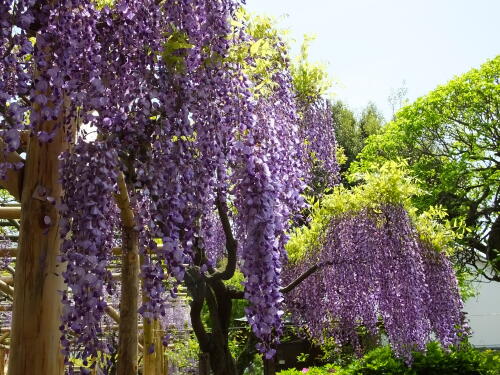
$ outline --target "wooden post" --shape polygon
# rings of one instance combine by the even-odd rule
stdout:
[[[168,366],[167,357],[165,353],[166,348],[163,345],[163,337],[165,333],[162,329],[160,322],[156,321],[157,329],[155,332],[155,338],[156,346],[158,349],[158,353],[156,357],[156,363],[157,375],[168,375]]]
[[[21,217],[21,207],[0,207],[0,219],[20,219]]]
[[[29,142],[24,170],[23,186],[21,197],[21,216],[19,246],[14,279],[14,298],[12,318],[11,345],[8,375],[38,374],[42,375],[62,375],[64,371],[64,364],[60,343],[60,330],[61,302],[60,291],[65,288],[61,274],[64,268],[58,261],[60,243],[59,224],[60,218],[56,207],[52,202],[59,202],[62,192],[59,173],[59,155],[68,148],[69,144],[62,119],[48,121],[40,125],[37,130],[52,131],[58,124],[59,128],[51,142],[43,143],[34,138]],[[35,104],[31,111],[41,111]],[[55,199],[47,200],[48,196]]]
[[[161,326],[158,320],[153,320],[149,322],[145,321],[144,324],[144,340],[143,345],[144,349],[143,364],[144,364],[143,371],[143,375],[165,375],[166,371],[167,371],[164,364],[164,349],[162,343],[162,335]],[[154,348],[154,352],[150,352],[150,348]]]
[[[138,319],[137,315],[138,297],[139,262],[138,245],[138,234],[135,228],[135,220],[133,211],[130,202],[124,175],[120,172],[118,178],[119,193],[116,197],[117,204],[120,209],[122,225],[122,278],[120,304],[119,340],[118,351],[117,375],[133,375],[137,374],[138,368]]]

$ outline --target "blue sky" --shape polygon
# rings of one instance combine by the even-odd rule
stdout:
[[[332,89],[335,97],[348,103],[351,108],[358,112],[370,101],[374,102],[388,119],[393,115],[387,97],[406,82],[409,100],[413,100],[442,84],[495,56],[500,53],[500,0],[258,0],[247,0],[247,7],[252,13],[263,14],[279,18],[278,26],[289,30],[289,36],[299,45],[304,33],[317,36],[310,49],[310,60],[327,63],[327,69],[336,83]]]

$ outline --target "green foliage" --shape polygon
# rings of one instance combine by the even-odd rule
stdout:
[[[360,134],[363,141],[371,135],[380,133],[384,119],[382,115],[378,110],[374,103],[370,102],[365,109],[362,110],[361,116],[358,122]]]
[[[166,39],[163,45],[163,49],[161,55],[163,60],[172,72],[176,73],[181,74],[185,72],[185,50],[195,47],[189,43],[189,39],[186,33],[179,30],[174,30],[166,36]]]
[[[230,60],[240,65],[243,71],[250,80],[255,84],[252,88],[253,94],[257,97],[270,95],[276,88],[277,83],[273,80],[274,75],[285,70],[288,66],[288,47],[282,37],[285,31],[275,28],[275,22],[272,18],[264,16],[252,16],[241,7],[237,13],[237,19],[232,22],[235,32],[242,28],[251,36],[250,40],[237,43],[231,47],[229,57]]]
[[[193,334],[184,340],[180,339],[174,341],[174,345],[172,347],[165,351],[169,363],[175,367],[179,369],[180,373],[186,373],[188,369],[197,368],[197,363],[199,351],[199,344]]]
[[[264,372],[264,365],[262,357],[262,355],[258,354],[256,354],[253,361],[252,362],[249,367],[245,368],[244,375],[262,375]]]
[[[327,90],[331,87],[332,82],[328,76],[325,66],[321,64],[308,62],[309,57],[308,53],[310,44],[315,38],[306,35],[302,44],[300,53],[290,68],[293,80],[294,88],[300,100],[304,102],[313,101],[325,94]]]
[[[243,71],[254,84],[252,88],[253,94],[257,97],[270,95],[276,88],[277,84],[274,77],[277,73],[281,73],[287,69],[291,70],[292,80],[297,97],[304,101],[316,100],[320,96],[326,93],[332,83],[323,64],[308,62],[308,49],[313,38],[305,36],[301,49],[300,55],[290,64],[289,53],[289,46],[285,39],[286,31],[277,28],[275,19],[265,16],[252,16],[241,7],[237,14],[237,19],[232,22],[235,33],[242,28],[251,36],[250,40],[237,43],[231,47],[229,59],[242,67]]]
[[[301,370],[293,369],[289,369],[278,372],[277,375],[305,375],[303,374],[312,375],[325,375],[335,373],[333,374],[338,374],[339,368],[340,367],[333,365],[329,364],[321,367],[313,367],[305,368]]]
[[[98,9],[102,9],[105,7],[112,8],[115,4],[116,1],[114,0],[94,0],[95,4],[96,4]]]
[[[362,358],[351,363],[351,364],[337,373],[340,375],[353,375],[357,374],[376,375],[416,375],[420,374],[433,375],[495,375],[499,373],[500,369],[500,356],[498,352],[488,351],[482,352],[465,344],[462,348],[454,348],[447,352],[434,342],[428,345],[426,352],[414,354],[414,360],[409,368],[402,360],[395,357],[389,347],[384,347],[378,348],[368,353]]]
[[[300,353],[297,357],[297,361],[300,362],[306,362],[309,358],[309,354],[307,353]]]
[[[276,373],[280,375],[321,375],[334,373],[338,375],[496,375],[500,373],[500,353],[491,350],[480,351],[468,345],[458,348],[454,348],[449,351],[445,351],[437,343],[430,343],[425,353],[418,352],[414,354],[414,360],[410,366],[394,355],[388,346],[378,348],[368,353],[363,357],[354,361],[349,365],[342,368],[334,365],[327,365],[323,367],[313,367],[302,370],[290,369]]]
[[[426,210],[431,206],[442,205],[448,213],[449,217],[465,224],[468,230],[462,233],[461,244],[470,251],[463,255],[464,262],[475,265],[478,251],[488,258],[493,269],[490,277],[500,279],[500,151],[500,122],[499,118],[500,98],[500,55],[480,66],[454,79],[400,110],[393,121],[387,125],[382,133],[370,136],[365,147],[359,156],[359,161],[353,164],[353,171],[364,171],[387,161],[407,160],[412,175],[418,179],[419,186],[427,193],[413,197],[414,206],[421,210]]]
[[[358,120],[352,111],[340,100],[332,104],[332,113],[337,142],[345,157],[339,164],[341,165],[341,172],[345,173],[351,164],[364,147],[366,140],[369,136],[380,133],[384,123],[384,119],[376,107],[373,103],[369,103],[366,108],[362,111],[361,116]]]

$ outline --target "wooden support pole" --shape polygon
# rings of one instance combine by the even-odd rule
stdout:
[[[118,352],[117,375],[135,375],[138,371],[138,331],[137,327],[138,323],[137,311],[139,292],[139,265],[138,242],[138,234],[135,228],[135,217],[131,206],[124,174],[121,171],[118,176],[118,181],[119,194],[116,195],[116,201],[120,210],[122,229],[122,281],[121,286],[119,336]]]
[[[14,294],[14,289],[5,282],[1,280],[0,281],[0,291],[1,291],[7,295],[12,297]]]
[[[5,373],[5,362],[6,350],[2,348],[0,348],[0,375],[4,375]]]
[[[23,375],[27,374],[60,375],[64,374],[64,360],[61,349],[60,338],[60,331],[62,308],[60,293],[65,287],[62,276],[64,268],[58,261],[61,240],[59,230],[60,216],[54,202],[60,202],[62,191],[59,172],[60,163],[59,158],[60,154],[69,148],[68,135],[70,124],[65,124],[65,114],[61,113],[59,118],[36,124],[36,131],[55,132],[52,142],[41,143],[36,137],[29,142],[24,170],[21,198],[21,212],[19,250],[17,255],[14,282],[15,286],[12,319],[10,355],[8,375]],[[32,115],[39,114],[44,109],[34,102],[31,111]]]
[[[110,306],[108,305],[105,310],[108,315],[117,323],[119,324],[120,322],[120,316],[118,312]],[[140,351],[144,351],[144,349],[143,347],[139,342],[138,347]]]
[[[143,359],[143,375],[165,375],[167,370],[164,357],[164,348],[162,342],[162,333],[161,326],[158,320],[152,320],[148,323],[145,319],[143,326],[144,333],[143,346],[145,349]]]
[[[0,219],[20,219],[21,217],[21,207],[0,207]]]

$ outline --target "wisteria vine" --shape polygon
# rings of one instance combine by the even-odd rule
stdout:
[[[115,201],[118,174],[124,172],[140,235],[143,289],[147,296],[139,311],[146,319],[160,318],[166,311],[166,278],[178,285],[197,255],[200,237],[205,236],[206,250],[214,256],[205,269],[213,269],[218,251],[224,247],[222,233],[207,238],[207,231],[220,225],[213,222],[217,198],[236,209],[231,218],[240,245],[241,267],[246,277],[245,296],[251,302],[247,314],[261,351],[272,357],[281,330],[282,298],[280,290],[284,247],[291,217],[305,204],[300,194],[305,185],[307,159],[312,149],[307,149],[299,134],[306,134],[318,158],[327,155],[323,164],[335,173],[334,138],[320,140],[317,135],[330,126],[324,107],[299,109],[294,97],[290,76],[285,67],[273,76],[277,88],[266,98],[255,98],[251,92],[256,83],[250,81],[239,64],[229,58],[230,45],[246,38],[243,28],[236,33],[230,23],[241,2],[230,0],[180,0],[173,2],[118,0],[113,5],[100,8],[91,0],[36,1],[32,0],[0,0],[0,117],[6,153],[19,149],[21,132],[27,130],[33,141],[52,142],[59,131],[64,131],[72,147],[60,157],[64,196],[58,207],[62,218],[62,238],[61,260],[68,264],[63,276],[69,290],[63,293],[62,342],[67,356],[74,344],[83,348],[82,357],[94,356],[107,349],[102,342],[101,321],[107,304],[106,295],[113,292],[110,268],[111,248],[116,242],[120,214]],[[2,175],[9,168],[21,166],[3,163]],[[299,127],[300,109],[306,113]]]
[[[462,312],[462,304],[452,266],[446,256],[422,241],[419,237],[404,207],[386,204],[375,210],[366,209],[357,213],[348,213],[332,219],[317,250],[316,255],[288,269],[286,273],[286,279],[293,278],[315,263],[327,265],[291,292],[287,303],[298,319],[306,322],[312,336],[320,340],[327,336],[333,337],[339,345],[350,343],[357,351],[361,350],[359,328],[364,327],[370,334],[378,335],[383,327],[395,352],[410,361],[412,350],[425,350],[425,345],[433,338],[432,333],[445,346],[459,343],[466,333]]]

